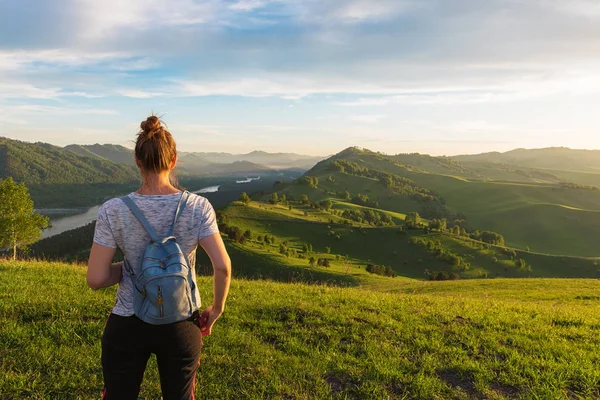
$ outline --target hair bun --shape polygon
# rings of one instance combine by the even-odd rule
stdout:
[[[153,115],[149,117],[146,120],[141,122],[140,126],[142,130],[145,134],[148,134],[155,131],[160,129],[161,127],[161,122],[160,120],[157,116]]]

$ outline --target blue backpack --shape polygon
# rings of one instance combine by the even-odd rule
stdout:
[[[188,200],[189,192],[184,191],[179,202],[172,225],[164,238],[159,238],[156,232],[130,197],[126,196],[121,198],[151,237],[151,241],[146,248],[140,260],[139,274],[135,274],[129,262],[125,259],[124,264],[130,273],[134,288],[134,314],[143,321],[155,325],[169,324],[189,318],[197,308],[194,294],[195,286],[192,275],[193,271],[186,256],[173,235],[175,225]]]

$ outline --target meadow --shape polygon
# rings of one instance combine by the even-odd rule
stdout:
[[[234,279],[227,309],[211,336],[206,338],[197,381],[197,398],[208,399],[285,398],[289,399],[368,398],[420,399],[592,399],[600,397],[600,293],[597,280],[557,279],[510,279],[431,282],[402,278],[396,280],[396,293],[382,293],[366,289],[255,280]],[[40,262],[17,262],[1,261],[0,266],[0,395],[3,399],[84,399],[99,398],[102,388],[100,361],[100,339],[104,323],[116,297],[114,288],[93,292],[85,286],[85,268],[80,265]],[[159,384],[155,361],[151,359],[140,394],[141,399],[159,398]],[[210,304],[211,278],[200,277],[199,284],[204,304]]]

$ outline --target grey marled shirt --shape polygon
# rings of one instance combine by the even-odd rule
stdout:
[[[94,235],[94,242],[107,247],[120,248],[136,273],[140,270],[139,260],[150,241],[150,237],[140,223],[121,199],[115,198],[106,202],[100,207]],[[196,251],[199,240],[218,232],[217,224],[214,209],[207,199],[195,194],[190,194],[188,201],[177,222],[174,232],[177,241],[187,255],[191,268],[195,267]],[[129,195],[161,238],[165,235],[172,223],[178,203],[181,197],[181,193],[165,195],[140,195],[134,192]],[[117,300],[112,312],[121,316],[130,316],[134,314],[134,290],[130,274],[123,267],[123,278],[119,284],[117,295]],[[200,296],[196,289],[196,304],[200,307]],[[194,271],[193,278],[196,285],[196,275]]]

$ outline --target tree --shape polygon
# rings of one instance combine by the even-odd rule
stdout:
[[[285,194],[283,194],[282,196],[281,194],[280,201],[283,204],[287,204],[287,198]]]
[[[279,200],[277,192],[274,192],[271,197],[270,203],[272,204],[276,204]]]
[[[408,228],[412,228],[416,227],[421,224],[421,219],[420,215],[416,212],[410,212],[406,215],[405,220],[405,224],[406,224]]]
[[[246,230],[244,233],[244,237],[249,240],[252,240],[252,234],[251,230]]]
[[[310,257],[309,259],[309,263],[311,267],[314,267],[316,262],[315,258],[314,257]]]
[[[380,176],[379,181],[385,188],[389,188],[393,187],[394,183],[390,175],[385,175],[381,177]]]
[[[28,190],[24,184],[16,184],[11,177],[0,182],[0,248],[9,247],[13,249],[13,259],[16,259],[17,248],[24,245],[30,244],[38,240],[41,235],[41,230],[49,225],[49,219],[46,217],[34,212],[34,204],[30,197]]]
[[[300,201],[301,203],[306,205],[309,204],[309,200],[307,195],[304,194],[300,196]]]
[[[247,205],[250,203],[251,199],[247,194],[246,192],[242,192],[242,194],[240,196],[240,201]]]
[[[330,211],[333,205],[332,201],[329,199],[328,199],[320,202],[320,207],[324,209],[326,211]]]
[[[328,255],[329,253],[330,255],[331,249],[330,247],[326,247],[325,250],[325,251]]]
[[[232,241],[236,242],[240,242],[243,236],[243,232],[242,231],[239,227],[235,226],[232,226],[229,230],[228,236]]]

